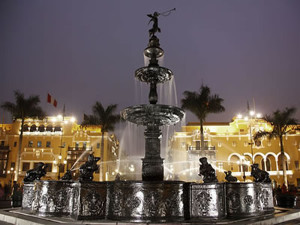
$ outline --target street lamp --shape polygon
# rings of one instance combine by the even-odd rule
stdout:
[[[61,153],[58,157],[58,161],[54,160],[54,164],[56,164],[58,168],[58,180],[60,180],[60,171],[61,173],[60,169],[63,165],[64,168],[67,163],[68,162],[64,159],[63,161],[62,158]]]
[[[252,164],[254,164],[254,158],[253,145],[254,143],[252,134],[253,124],[254,126],[253,122],[256,122],[256,120],[261,118],[262,116],[262,114],[261,113],[257,113],[253,110],[249,110],[247,115],[243,117],[243,115],[242,114],[238,114],[237,117],[239,119],[243,119],[249,123],[249,130],[250,142],[247,144],[250,145],[251,153],[252,157]]]

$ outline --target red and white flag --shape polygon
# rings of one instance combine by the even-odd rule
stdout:
[[[55,107],[57,107],[57,103],[56,99],[54,99],[48,92],[47,98],[47,102],[51,104]]]

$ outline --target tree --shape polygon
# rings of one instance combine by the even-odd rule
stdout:
[[[42,118],[46,115],[39,105],[40,101],[39,96],[34,95],[30,96],[27,98],[24,97],[24,94],[19,92],[20,91],[16,91],[14,92],[15,98],[15,103],[9,102],[4,102],[1,106],[3,109],[11,113],[12,116],[14,121],[18,119],[21,119],[21,123],[19,139],[19,143],[17,155],[15,178],[16,182],[18,180],[20,167],[21,157],[22,144],[23,138],[23,134],[24,122],[26,118],[31,118],[35,117]]]
[[[210,90],[211,89],[207,86],[202,85],[199,91],[201,91],[199,93],[195,92],[186,91],[183,93],[184,97],[181,101],[183,110],[184,109],[186,109],[192,112],[198,118],[200,122],[201,144],[201,149],[204,149],[204,143],[203,124],[208,114],[213,113],[219,113],[225,111],[225,109],[222,105],[223,99],[218,96],[217,94],[211,95]]]
[[[101,127],[101,135],[102,133],[101,140],[101,146],[100,155],[102,159],[102,163],[103,162],[104,156],[104,133],[109,131],[113,131],[114,129],[115,124],[119,122],[120,120],[120,115],[114,114],[116,110],[117,106],[117,104],[112,104],[110,105],[105,109],[101,103],[97,101],[93,107],[93,113],[92,115],[88,115],[84,114],[84,121],[82,122],[82,126],[89,125],[100,125]],[[102,175],[102,170],[100,170],[100,172]],[[101,175],[99,176],[102,177]]]
[[[296,112],[296,108],[292,107],[290,108],[286,108],[283,111],[277,110],[271,115],[265,115],[263,119],[269,124],[270,124],[272,128],[270,131],[262,130],[258,131],[254,136],[254,140],[257,140],[263,137],[267,137],[269,139],[275,138],[279,138],[280,149],[281,153],[281,162],[283,166],[283,172],[284,184],[288,187],[287,177],[286,170],[285,154],[284,150],[283,139],[284,135],[294,131],[299,130],[299,125],[297,125],[297,120],[291,116]]]

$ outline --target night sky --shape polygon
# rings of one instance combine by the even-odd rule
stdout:
[[[300,0],[251,0],[231,0],[217,1],[213,0],[165,1],[119,0],[101,1],[53,0],[49,1],[31,0],[22,1],[0,0],[0,7],[0,103],[14,100],[13,90],[19,90],[27,96],[32,95],[40,95],[41,105],[50,116],[61,112],[64,104],[66,105],[66,115],[75,115],[80,123],[84,113],[90,114],[92,105],[98,100],[106,106],[110,104],[118,104],[119,111],[128,106],[143,102],[136,102],[136,83],[134,79],[134,71],[138,68],[144,66],[143,50],[147,45],[148,39],[149,19],[146,15],[156,11],[161,12],[174,8],[177,10],[166,17],[159,16],[159,26],[163,32],[157,35],[160,39],[161,47],[165,50],[164,65],[173,71],[175,78],[179,103],[185,90],[198,91],[202,83],[209,86],[212,92],[219,94],[223,98],[226,112],[209,116],[206,121],[218,121],[229,122],[235,114],[247,112],[247,100],[252,107],[254,101],[257,112],[269,114],[277,109],[294,106],[298,108],[295,118],[300,119]],[[59,105],[57,109],[46,103],[47,92],[57,99]],[[0,109],[1,122],[10,120],[9,114]],[[186,121],[198,121],[189,112]]]

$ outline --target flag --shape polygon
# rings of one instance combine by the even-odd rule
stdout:
[[[48,92],[47,98],[47,102],[51,104],[55,107],[57,107],[57,103],[56,99],[54,99]]]

